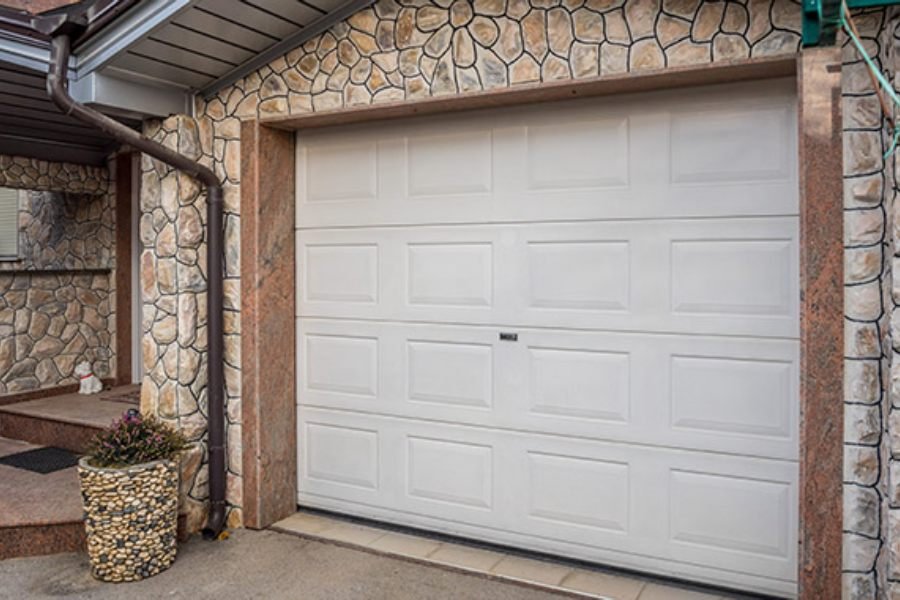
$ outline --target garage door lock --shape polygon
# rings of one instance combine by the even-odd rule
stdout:
[[[499,337],[500,341],[514,341],[512,342],[518,341],[518,334],[510,332],[500,332]]]

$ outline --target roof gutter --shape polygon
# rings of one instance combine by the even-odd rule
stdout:
[[[223,297],[223,191],[218,178],[211,169],[142,135],[122,124],[75,101],[68,93],[66,70],[74,38],[84,32],[84,26],[66,19],[62,22],[55,20],[43,23],[48,28],[44,32],[51,36],[51,50],[50,65],[46,83],[49,96],[62,112],[101,130],[123,144],[149,155],[187,174],[201,182],[207,188],[207,279],[208,375],[207,379],[209,480],[210,505],[207,524],[203,532],[205,539],[217,539],[224,528],[225,520],[225,490],[226,478],[225,455]]]

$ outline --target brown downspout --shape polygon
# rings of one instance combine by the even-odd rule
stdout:
[[[68,93],[66,72],[71,49],[73,27],[61,27],[52,33],[50,66],[46,84],[49,96],[63,112],[103,131],[118,141],[155,158],[199,180],[207,188],[207,260],[208,378],[207,385],[208,407],[208,437],[210,506],[207,525],[203,532],[205,539],[216,539],[224,528],[225,518],[225,486],[226,482],[223,347],[223,192],[218,178],[212,170],[144,136],[122,124],[75,101]]]

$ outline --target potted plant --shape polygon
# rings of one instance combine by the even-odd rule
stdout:
[[[88,552],[93,577],[108,582],[136,581],[156,574],[168,568],[175,559],[176,545],[179,476],[176,460],[180,452],[187,447],[187,441],[182,434],[152,417],[143,417],[133,408],[96,437],[89,446],[88,454],[80,460],[78,469],[84,508]]]

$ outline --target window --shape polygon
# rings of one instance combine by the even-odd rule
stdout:
[[[18,259],[18,192],[14,189],[0,187],[0,260]]]

